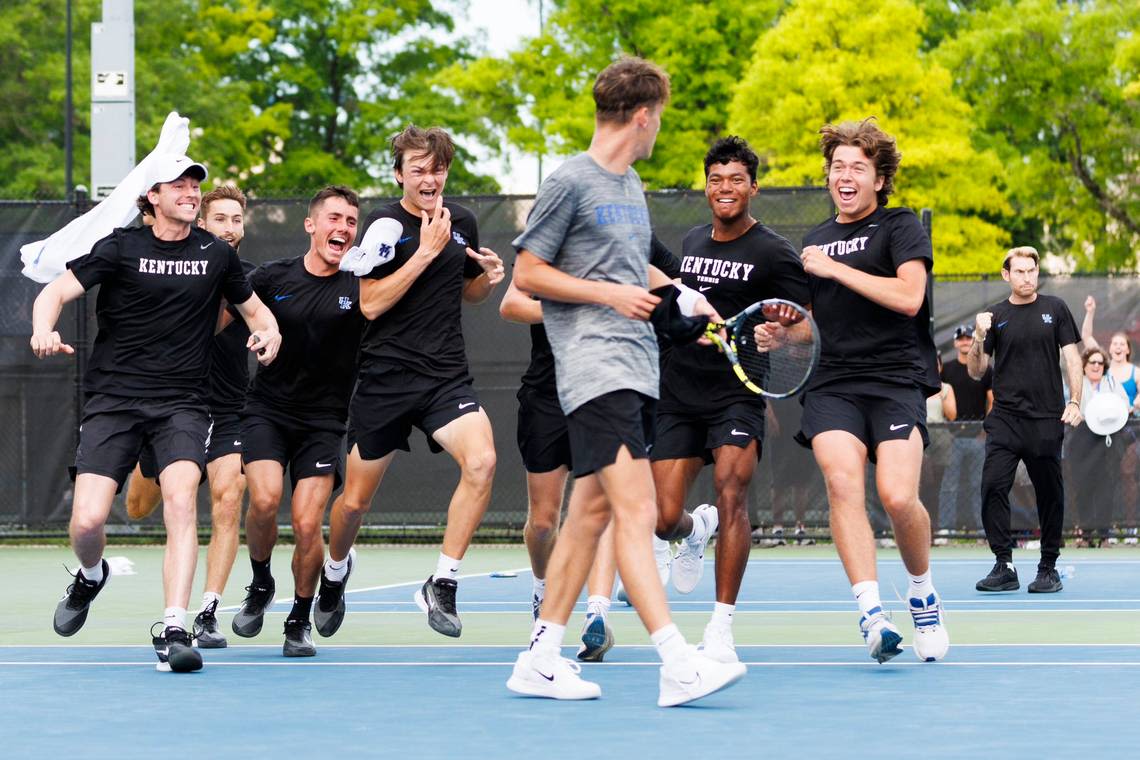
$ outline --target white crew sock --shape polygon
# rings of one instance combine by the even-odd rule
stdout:
[[[326,578],[331,581],[338,583],[342,582],[348,573],[349,555],[346,555],[345,558],[339,561],[333,560],[330,554],[324,565],[324,573]]]
[[[532,590],[533,596],[539,599],[544,599],[545,593],[546,583],[545,579],[535,576],[533,579]]]
[[[929,569],[926,573],[920,576],[908,575],[909,580],[908,589],[908,598],[926,599],[930,595],[936,593],[931,578],[931,573]]]
[[[433,578],[437,580],[445,578],[453,581],[458,580],[458,576],[462,560],[449,557],[441,552],[437,561],[437,566]]]
[[[170,628],[174,627],[186,630],[186,623],[187,609],[178,607],[168,607],[165,609],[163,621],[165,628]]]
[[[566,630],[566,626],[557,624],[540,618],[536,621],[532,630],[530,649],[537,652],[541,651],[557,655],[562,645]]]
[[[727,627],[731,627],[735,609],[735,605],[716,602],[714,606],[713,614],[711,620],[711,624]]]
[[[685,539],[691,543],[696,544],[704,541],[707,534],[707,525],[703,517],[691,514],[693,524],[691,534]]]
[[[589,595],[587,601],[587,615],[593,614],[600,615],[604,618],[606,618],[611,607],[611,599],[603,595]]]
[[[101,559],[92,567],[81,567],[83,578],[88,581],[96,584],[102,582],[104,577],[104,573]]]
[[[651,639],[663,663],[667,665],[685,658],[688,652],[688,645],[675,623],[671,623],[651,634]]]
[[[213,603],[220,607],[222,599],[220,595],[213,592],[207,591],[203,594],[201,611],[206,611]]]
[[[852,585],[852,591],[858,603],[861,612],[865,617],[869,611],[877,607],[882,608],[880,596],[879,585],[877,581],[863,581]]]

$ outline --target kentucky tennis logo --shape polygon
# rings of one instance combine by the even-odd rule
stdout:
[[[1052,314],[1042,314],[1041,317],[1044,324],[1053,324],[1053,318]]]
[[[142,273],[167,275],[190,276],[201,276],[206,274],[208,260],[161,260],[146,258],[140,258],[138,271]]]
[[[350,310],[352,306],[352,301],[351,297],[347,296],[339,296],[339,306],[341,310]]]

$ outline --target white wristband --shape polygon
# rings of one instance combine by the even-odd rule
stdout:
[[[680,283],[674,283],[679,292],[676,298],[678,306],[682,314],[686,316],[693,316],[693,311],[698,301],[705,297],[697,291]]]

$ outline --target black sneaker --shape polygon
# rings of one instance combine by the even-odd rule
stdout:
[[[247,595],[232,622],[232,629],[235,634],[247,638],[256,636],[262,630],[264,613],[274,603],[275,583],[271,577],[266,586],[260,586],[253,582],[246,587]]]
[[[457,582],[446,578],[437,580],[430,576],[414,596],[417,606],[427,614],[429,626],[437,632],[450,637],[459,637],[463,628],[456,610],[456,600]]]
[[[998,560],[987,576],[976,583],[976,590],[986,592],[996,592],[1018,590],[1020,586],[1016,570],[1014,566]]]
[[[1053,567],[1045,567],[1039,566],[1035,580],[1028,585],[1028,593],[1056,593],[1064,588],[1057,570]]]
[[[283,647],[283,657],[311,657],[316,655],[316,649],[311,636],[311,625],[309,621],[293,620],[286,620],[284,626],[285,639]]]
[[[220,633],[216,614],[218,602],[215,598],[204,610],[197,614],[194,620],[195,639],[198,648],[227,648],[227,642],[224,636]]]
[[[103,579],[97,583],[88,580],[82,576],[81,570],[76,571],[73,582],[67,589],[64,596],[57,605],[54,615],[53,626],[56,633],[62,636],[71,636],[80,630],[86,621],[90,604],[107,583],[111,573],[107,562],[104,558],[101,562]]]
[[[155,626],[161,627],[163,623],[159,622],[152,626],[152,641],[159,662],[155,669],[164,672],[191,672],[199,670],[204,666],[200,653],[193,647],[190,634],[182,628],[176,627],[165,627],[160,634],[154,635]]]
[[[314,618],[317,630],[322,637],[331,637],[339,630],[344,618],[346,607],[344,596],[348,580],[353,570],[356,554],[354,549],[350,549],[347,559],[347,573],[341,582],[332,581],[327,578],[323,569],[320,574],[320,584],[314,607]]]

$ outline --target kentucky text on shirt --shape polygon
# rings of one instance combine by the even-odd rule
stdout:
[[[747,264],[719,259],[694,256],[684,256],[682,261],[681,272],[720,278],[725,277],[732,280],[748,281],[750,273],[754,269],[754,264]]]
[[[863,251],[870,236],[866,237],[855,238],[849,241],[843,240],[818,246],[826,255],[834,257],[856,252]]]
[[[595,207],[595,220],[598,225],[619,224],[631,224],[647,226],[650,224],[648,209],[643,205],[606,204]]]
[[[183,260],[167,260],[140,258],[139,272],[151,274],[201,276],[205,275],[208,261],[204,260],[187,261]]]

